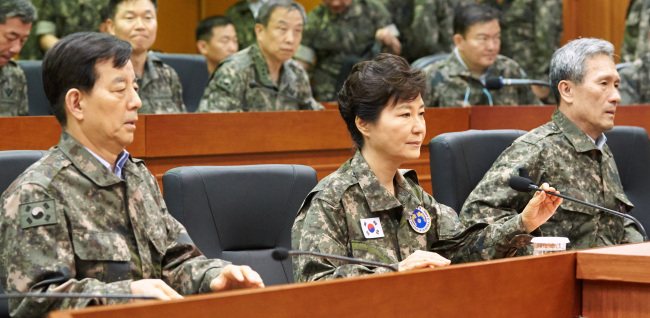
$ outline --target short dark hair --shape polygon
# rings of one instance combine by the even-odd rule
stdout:
[[[294,10],[298,10],[301,15],[303,19],[303,23],[306,23],[307,17],[304,7],[300,3],[290,0],[270,0],[264,3],[263,3],[259,10],[258,14],[256,18],[256,23],[262,24],[265,27],[267,27],[271,16],[274,10],[279,7],[286,8],[290,11]]]
[[[387,53],[381,53],[374,60],[361,62],[354,65],[340,92],[338,93],[339,111],[348,128],[352,139],[357,149],[361,149],[364,144],[363,136],[356,126],[355,120],[356,116],[369,123],[375,123],[381,112],[392,100],[393,105],[400,101],[412,101],[425,92],[425,73],[419,69],[412,69],[403,57]]]
[[[37,18],[37,13],[35,8],[32,3],[28,0],[2,0],[0,3],[0,24],[5,24],[7,18],[11,18],[16,17],[20,18],[21,22],[25,24],[34,22]]]
[[[227,17],[220,15],[212,16],[200,21],[195,30],[195,36],[197,42],[199,40],[210,41],[213,35],[212,31],[214,27],[226,26],[234,23]]]
[[[103,20],[102,22],[106,20],[107,19],[115,19],[115,15],[117,10],[117,8],[121,3],[131,1],[135,1],[133,0],[110,0],[108,5],[108,9],[102,12],[100,10],[100,15],[106,15],[101,17]],[[154,7],[157,11],[157,0],[149,0],[154,6]]]
[[[489,22],[493,20],[500,20],[500,11],[492,6],[482,3],[473,3],[456,9],[453,22],[453,30],[454,34],[458,34],[465,36],[468,29],[475,24]]]
[[[107,34],[91,32],[81,32],[69,35],[57,42],[45,55],[42,62],[42,70],[44,90],[52,108],[53,113],[62,127],[66,127],[67,121],[65,111],[65,96],[70,89],[75,88],[85,92],[90,92],[94,86],[97,76],[95,66],[98,61],[113,59],[113,67],[120,68],[127,64],[131,56],[132,48],[130,44],[111,35]]]

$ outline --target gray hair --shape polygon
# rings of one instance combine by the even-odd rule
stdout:
[[[20,18],[21,22],[25,24],[34,22],[37,17],[37,13],[35,8],[32,3],[28,0],[2,0],[0,3],[0,24],[5,24],[7,18],[11,18],[16,17]]]
[[[259,10],[258,14],[256,18],[256,22],[263,25],[265,27],[267,27],[271,15],[275,9],[279,7],[288,9],[290,11],[297,10],[301,15],[303,19],[303,24],[306,24],[307,16],[304,8],[301,4],[291,0],[269,0],[262,5]]]
[[[577,84],[581,84],[586,73],[586,59],[602,54],[608,56],[614,61],[614,46],[609,42],[605,40],[593,38],[582,38],[571,41],[558,50],[553,54],[550,66],[550,78],[552,91],[557,101],[558,105],[561,100],[558,87],[561,80],[569,80]]]

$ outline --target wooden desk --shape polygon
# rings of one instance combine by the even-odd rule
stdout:
[[[582,251],[577,254],[577,278],[582,279],[583,289],[582,294],[583,310],[582,315],[589,318],[610,317],[624,317],[629,318],[650,316],[650,243],[645,243]]]

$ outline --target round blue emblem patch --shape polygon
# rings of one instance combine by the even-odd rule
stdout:
[[[410,213],[409,219],[409,223],[414,230],[419,233],[426,233],[430,229],[431,225],[431,221],[429,213],[422,207],[420,206]]]

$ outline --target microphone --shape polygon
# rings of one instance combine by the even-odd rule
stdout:
[[[532,190],[539,191],[543,191],[549,194],[592,207],[608,213],[616,215],[625,218],[629,219],[635,223],[643,237],[644,241],[649,241],[646,231],[640,222],[634,217],[628,214],[623,213],[609,209],[593,204],[560,194],[551,192],[548,192],[533,184],[531,180],[523,177],[517,176],[512,176],[509,180],[508,184],[511,188],[520,192],[528,192]]]
[[[248,85],[250,89],[260,88],[261,89],[267,92],[274,94],[274,95],[284,97],[294,101],[299,104],[298,105],[299,109],[303,110],[308,109],[307,104],[303,101],[297,98],[281,93],[275,89],[273,89],[263,86],[255,81],[256,80],[251,80]]]
[[[549,82],[537,80],[525,79],[512,79],[504,78],[500,76],[499,77],[493,76],[487,76],[485,82],[485,88],[492,90],[496,90],[500,89],[505,86],[522,85],[535,85],[552,86]]]
[[[304,255],[314,256],[319,258],[332,259],[352,264],[357,264],[368,265],[387,268],[393,271],[398,271],[397,267],[385,263],[370,261],[363,260],[347,257],[323,253],[306,251],[288,250],[286,248],[278,247],[272,252],[272,256],[274,260],[281,261],[286,260],[289,256]]]
[[[26,293],[6,294],[0,294],[0,299],[25,298],[29,297],[44,298],[98,298],[121,299],[147,299],[154,300],[158,298],[152,296],[144,295],[122,294],[103,294],[81,293],[47,293],[30,292]]]

